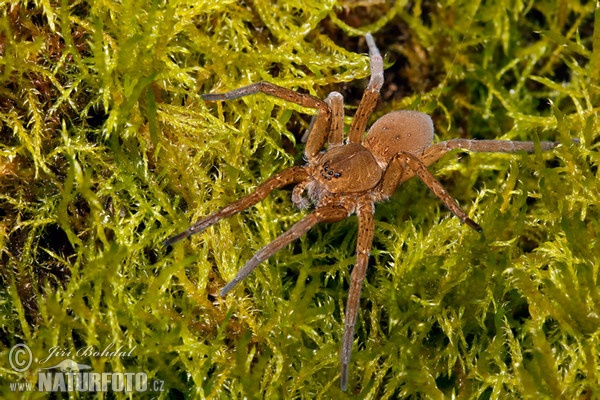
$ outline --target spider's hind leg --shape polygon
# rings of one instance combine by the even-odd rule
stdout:
[[[470,218],[443,186],[431,173],[423,162],[413,155],[408,153],[401,152],[393,158],[384,176],[383,181],[382,194],[388,197],[394,192],[399,183],[405,180],[413,174],[418,176],[439,199],[445,204],[448,209],[467,225],[478,232],[482,232],[482,228]]]
[[[514,153],[522,151],[533,153],[535,149],[535,143],[531,141],[492,140],[484,140],[462,139],[452,139],[434,144],[426,150],[421,158],[424,164],[428,166],[433,164],[448,152],[456,149],[460,149],[472,152]],[[547,151],[556,148],[561,142],[555,142],[543,141],[539,143],[541,151]],[[574,144],[579,142],[574,140]]]

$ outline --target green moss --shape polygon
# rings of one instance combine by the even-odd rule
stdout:
[[[447,212],[419,181],[408,182],[386,203],[378,205],[375,242],[365,285],[351,368],[350,394],[360,398],[440,397],[485,398],[593,397],[599,389],[599,307],[598,128],[600,45],[600,13],[593,3],[553,2],[388,2],[253,1],[149,2],[125,0],[121,2],[15,2],[0,6],[0,245],[1,393],[8,398],[11,382],[37,382],[37,370],[57,364],[64,356],[42,363],[53,347],[74,353],[90,346],[101,350],[113,343],[132,353],[128,357],[72,356],[96,372],[147,372],[149,380],[164,380],[164,393],[146,393],[147,397],[250,398],[339,398],[338,361],[348,277],[354,258],[356,219],[319,227],[260,267],[224,301],[217,291],[253,253],[304,215],[292,207],[288,191],[278,191],[260,204],[166,251],[160,244],[167,236],[249,192],[270,175],[301,161],[302,145],[298,139],[309,124],[311,110],[260,95],[206,105],[199,94],[230,90],[262,79],[324,97],[330,90],[342,90],[351,116],[369,72],[365,44],[355,37],[371,31],[387,60],[386,83],[376,117],[395,109],[414,108],[433,115],[439,139],[463,137],[561,141],[564,146],[548,154],[447,156],[432,170],[483,228],[485,236],[472,232]],[[16,373],[7,362],[14,344],[27,343],[36,359],[28,372]]]

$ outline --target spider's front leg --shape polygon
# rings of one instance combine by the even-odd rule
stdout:
[[[295,166],[273,176],[258,186],[254,192],[236,201],[207,217],[199,221],[184,231],[165,240],[163,246],[169,246],[192,235],[200,232],[222,219],[242,211],[264,199],[275,189],[281,188],[293,183],[297,183],[305,180],[309,177],[306,169],[300,166]]]
[[[220,295],[224,297],[240,282],[245,278],[262,262],[269,258],[288,244],[307,233],[315,224],[325,222],[336,222],[347,218],[349,213],[343,206],[326,206],[318,208],[295,224],[287,231],[265,246],[256,253],[238,272],[234,278],[220,291]]]
[[[320,152],[328,138],[332,122],[332,110],[327,102],[308,94],[299,93],[289,89],[267,82],[260,82],[220,94],[205,94],[201,97],[206,101],[223,101],[230,100],[257,93],[262,93],[289,101],[308,108],[318,109],[318,113],[311,125],[311,131],[308,137],[305,149],[305,154],[309,162],[313,160]],[[339,98],[330,100],[335,102],[336,106],[339,104]],[[343,112],[343,102],[342,104],[342,114]]]
[[[374,208],[373,203],[370,201],[359,205],[357,210],[358,220],[358,235],[356,249],[356,262],[351,274],[351,279],[349,293],[347,301],[344,332],[341,353],[341,368],[340,387],[344,392],[347,387],[349,366],[352,350],[354,328],[357,318],[360,300],[360,295],[362,286],[366,273],[370,251],[374,235],[374,220],[373,216]]]

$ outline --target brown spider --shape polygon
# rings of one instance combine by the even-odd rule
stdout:
[[[303,196],[305,191],[316,208],[287,231],[258,251],[238,272],[236,276],[219,293],[224,297],[258,265],[288,244],[306,233],[317,223],[341,221],[356,212],[359,226],[356,248],[356,262],[351,274],[351,280],[346,309],[345,326],[341,351],[341,388],[346,391],[354,328],[357,318],[361,288],[365,276],[374,233],[374,204],[389,198],[401,183],[416,175],[423,181],[444,204],[462,221],[475,230],[481,231],[481,227],[470,219],[446,190],[426,168],[454,148],[477,152],[534,152],[534,142],[454,139],[432,145],[434,130],[431,118],[426,114],[415,111],[394,111],[378,119],[364,136],[367,122],[377,103],[384,79],[382,58],[371,34],[365,36],[369,48],[371,76],[345,141],[343,130],[343,96],[333,91],[324,101],[307,94],[303,94],[266,82],[261,82],[220,94],[206,94],[202,96],[205,101],[230,100],[260,92],[318,110],[312,124],[305,148],[306,165],[292,167],[269,178],[253,192],[191,226],[187,230],[169,238],[163,243],[167,246],[201,231],[225,218],[244,210],[265,198],[272,190],[293,184],[292,202],[303,209],[309,204]],[[541,150],[548,150],[558,146],[557,142],[540,142]],[[322,150],[326,142],[327,151]]]

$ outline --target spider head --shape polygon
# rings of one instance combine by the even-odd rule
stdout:
[[[364,143],[364,146],[370,151],[380,164],[387,165],[395,155],[401,152],[409,153],[418,157],[432,144],[434,131],[433,123],[429,115],[415,111],[402,110],[389,113],[377,120],[370,128]]]
[[[330,193],[355,193],[369,190],[379,183],[382,176],[382,170],[373,156],[366,148],[361,145],[353,143],[350,143],[345,145],[331,148],[320,156],[313,169],[312,175],[315,180]]]

